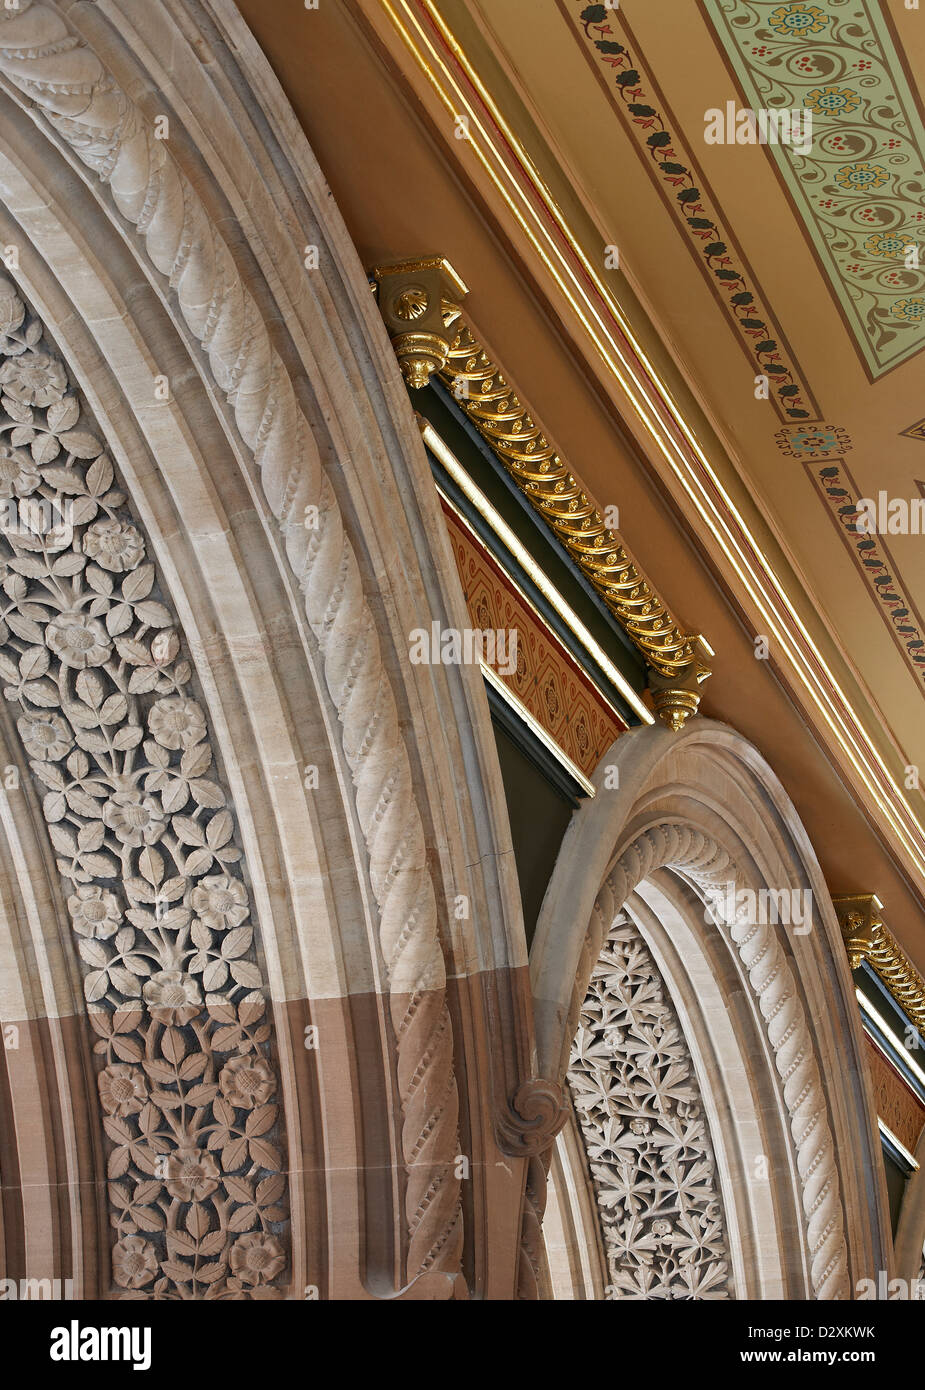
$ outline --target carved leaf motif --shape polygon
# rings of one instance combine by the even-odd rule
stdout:
[[[114,1232],[113,1274],[123,1296],[224,1297],[233,1241],[244,1231],[265,1242],[276,1271],[286,1183],[275,1139],[278,1117],[276,1077],[268,1059],[269,1026],[254,1027],[264,1012],[244,870],[228,867],[240,858],[233,813],[219,776],[205,777],[214,761],[205,717],[194,692],[175,613],[162,588],[139,522],[129,509],[93,421],[36,316],[22,306],[25,320],[16,340],[0,339],[0,443],[23,452],[23,525],[0,531],[0,586],[5,597],[0,643],[0,672],[34,778],[65,890],[101,1070],[98,1079]],[[244,1297],[268,1282],[257,1272],[256,1284],[236,1286]],[[46,529],[42,508],[25,506],[40,502],[61,525]],[[16,290],[0,277],[0,292],[16,297]]]
[[[568,1078],[596,1193],[611,1284],[617,1296],[633,1298],[727,1298],[731,1296],[726,1242],[711,1145],[688,1048],[656,965],[632,922],[618,917],[593,972],[572,1049]]]

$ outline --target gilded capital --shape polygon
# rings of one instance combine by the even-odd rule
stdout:
[[[833,897],[834,902],[851,969],[857,970],[863,961],[870,958],[876,946],[878,934],[882,930],[881,905],[875,894]]]
[[[681,670],[667,674],[650,665],[648,675],[648,686],[656,713],[661,721],[674,732],[681,732],[690,718],[698,713],[701,699],[699,687],[712,673],[707,660],[708,654],[701,637],[695,636],[690,639],[694,655],[693,660]]]
[[[418,389],[426,385],[432,374],[445,366],[453,334],[446,324],[445,314],[456,307],[469,290],[446,258],[433,256],[402,261],[376,268],[374,273],[378,288],[379,307],[405,380],[410,387]]]

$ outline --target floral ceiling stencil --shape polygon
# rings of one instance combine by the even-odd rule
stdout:
[[[858,529],[860,491],[844,459],[810,471],[813,481],[852,556],[853,560],[920,688],[925,684],[925,622],[890,553],[887,542],[881,534],[870,535]]]
[[[277,1080],[242,855],[227,791],[215,766],[206,718],[194,694],[176,617],[159,588],[156,568],[88,410],[38,319],[8,279],[0,279],[0,675],[41,803],[64,888],[99,1062],[98,1087],[108,1154],[114,1297],[210,1299],[278,1297],[287,1259],[286,1177],[278,1137]]]
[[[696,158],[667,118],[664,98],[629,33],[622,10],[599,3],[586,4],[583,0],[558,0],[568,18],[574,23],[591,66],[605,74],[605,84],[613,105],[623,119],[650,177],[659,189],[713,291],[723,306],[754,371],[768,377],[771,403],[782,421],[807,421],[820,418],[819,408],[795,361],[793,353],[725,217],[707,185]]]
[[[704,0],[704,7],[741,86],[746,107],[813,111],[812,149],[801,155],[790,145],[769,143],[766,152],[774,158],[872,377],[876,378],[925,348],[925,130],[880,0],[820,0],[814,4],[781,4],[771,0]]]
[[[775,433],[775,442],[782,453],[793,458],[821,458],[843,455],[851,450],[851,441],[845,430],[839,426],[821,423],[810,426],[785,428]]]
[[[620,1299],[724,1299],[733,1297],[723,1215],[717,1188],[714,1159],[696,1078],[684,1036],[657,968],[636,927],[622,914],[617,919],[593,972],[571,1054],[568,1077],[594,1184],[608,1265],[609,1297]]]

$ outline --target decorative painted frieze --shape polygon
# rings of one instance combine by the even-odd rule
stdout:
[[[883,5],[871,0],[847,6],[840,0],[784,4],[776,0],[707,0],[704,7],[751,108],[812,112],[813,134],[809,151],[774,143],[768,147],[871,376],[876,378],[925,348],[925,215],[921,193],[925,167],[925,128]]]
[[[782,421],[818,419],[820,412],[807,382],[802,376],[791,349],[724,214],[704,179],[699,163],[670,118],[663,97],[618,8],[569,0],[568,10],[575,24],[577,36],[593,67],[601,72],[612,100],[652,180],[657,184],[683,237],[727,315],[754,372],[768,378],[771,402]]]
[[[810,469],[813,483],[826,505],[868,590],[917,682],[925,682],[925,622],[881,535],[864,533],[858,526],[860,490],[849,472],[845,461],[841,459],[822,467]]]

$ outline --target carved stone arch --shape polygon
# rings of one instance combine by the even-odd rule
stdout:
[[[291,1213],[290,1262],[277,1281],[299,1298],[314,1283],[323,1296],[450,1296],[469,1287],[484,1296],[509,1296],[516,1274],[524,1160],[556,1108],[533,1105],[535,1067],[522,923],[488,706],[474,670],[410,665],[407,633],[434,620],[464,627],[466,611],[412,414],[364,275],[315,162],[271,73],[229,0],[97,7],[24,1],[0,19],[0,234],[21,251],[11,279],[63,358],[123,482],[184,641],[234,818],[258,935],[254,952],[269,998]],[[457,1155],[468,1158],[471,1178],[461,1196]],[[156,115],[169,115],[169,140],[156,139]],[[319,248],[318,270],[306,271],[306,244]],[[307,1026],[318,1028],[320,1047],[305,1047]],[[156,377],[167,377],[168,398],[153,395]],[[468,915],[448,909],[463,894]]]
[[[707,1116],[737,1298],[848,1298],[857,1280],[885,1265],[889,1242],[879,1150],[855,1001],[834,909],[797,811],[756,749],[726,727],[697,719],[680,736],[652,727],[622,737],[604,757],[595,779],[598,795],[575,814],[544,902],[531,955],[540,1066],[550,1075],[564,1078],[594,968],[624,914],[653,960],[653,979],[662,981],[681,1028]],[[576,1127],[571,1143],[561,1139],[554,1172],[553,1245],[562,1246],[565,1227],[578,1234],[591,1228],[596,1195]],[[583,1272],[564,1269],[561,1247],[553,1252],[560,1294],[601,1297],[614,1272],[586,1242]],[[753,908],[764,890],[809,894],[811,930],[796,930]],[[755,896],[719,905],[710,892],[729,883]],[[872,1219],[869,1192],[879,1194]]]

